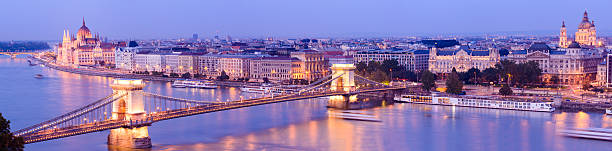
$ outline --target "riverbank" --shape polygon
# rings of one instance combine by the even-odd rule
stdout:
[[[182,78],[163,77],[148,75],[125,73],[112,72],[93,69],[80,69],[69,67],[56,65],[44,59],[36,57],[31,57],[29,58],[41,63],[46,67],[57,70],[71,73],[84,75],[95,76],[107,77],[118,78],[141,79],[149,81],[154,81],[171,82]],[[217,85],[221,86],[236,87],[240,87],[246,85],[244,82],[222,81],[218,81],[214,80]]]

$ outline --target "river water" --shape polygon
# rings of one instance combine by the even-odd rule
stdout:
[[[612,150],[612,142],[571,138],[560,136],[556,131],[563,128],[578,128],[595,127],[612,128],[612,118],[598,113],[572,113],[560,112],[550,113],[427,105],[415,104],[397,104],[365,110],[379,117],[383,122],[368,122],[327,118],[326,100],[314,99],[264,105],[205,114],[158,122],[149,127],[149,132],[153,145],[152,150],[368,150],[513,150]],[[112,91],[109,85],[113,78],[86,76],[62,72],[38,66],[29,66],[24,58],[11,59],[7,57],[0,57],[0,111],[4,117],[11,120],[12,131],[41,122],[72,110],[110,94]],[[148,82],[145,91],[176,97],[211,101],[238,100],[241,95],[245,98],[258,97],[251,94],[241,93],[238,88],[221,88],[212,90],[171,88],[168,82]],[[106,145],[108,131],[104,131],[26,145],[26,150],[129,150]],[[46,77],[42,79],[34,78],[34,74],[42,74]]]

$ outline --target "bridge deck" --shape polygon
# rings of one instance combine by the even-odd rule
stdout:
[[[306,93],[286,95],[273,97],[268,97],[244,100],[240,101],[222,102],[223,103],[210,104],[171,110],[158,112],[147,113],[147,120],[143,121],[110,120],[108,120],[75,126],[40,131],[22,136],[26,143],[31,143],[72,136],[118,128],[123,127],[131,127],[146,126],[158,121],[159,121],[200,114],[240,108],[259,105],[306,99],[330,96],[343,95],[352,95],[360,93],[364,93],[400,89],[404,89],[400,87],[387,87],[383,88],[379,88],[348,92],[333,92],[331,91],[315,93]]]

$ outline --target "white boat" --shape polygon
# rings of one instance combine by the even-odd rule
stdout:
[[[218,86],[212,81],[206,81],[204,82],[195,83],[197,84],[193,87],[197,88],[212,89],[216,89]]]
[[[572,129],[560,130],[560,134],[566,136],[570,137],[583,138],[590,139],[605,140],[612,141],[612,129],[596,128],[584,128],[580,129]]]
[[[262,94],[264,93],[268,93],[270,92],[269,87],[259,86],[243,86],[245,87],[241,87],[240,90],[244,92],[253,93],[258,93]]]
[[[343,119],[350,120],[366,121],[375,122],[381,122],[381,120],[377,118],[377,117],[373,115],[367,114],[361,112],[343,111],[337,112],[339,111],[329,111],[328,114],[330,117]]]
[[[608,115],[612,115],[612,108],[607,108],[606,111],[606,113],[604,114]]]
[[[214,82],[210,81],[202,82],[203,81],[191,80],[177,80],[173,82],[172,87],[181,88],[186,88],[184,87],[193,88],[203,88],[212,89],[217,88],[217,86]]]
[[[186,81],[184,80],[176,80],[172,83],[172,87],[180,88],[184,88],[188,86],[184,83]]]
[[[471,95],[452,97],[454,96],[437,96],[434,94],[430,95],[403,95],[397,96],[393,99],[399,102],[428,104],[439,105],[461,106],[468,107],[490,108],[499,109],[505,109],[518,110],[529,111],[548,112],[552,112],[556,109],[552,106],[552,102],[530,102],[520,101],[504,100],[502,99],[483,96],[471,96]]]

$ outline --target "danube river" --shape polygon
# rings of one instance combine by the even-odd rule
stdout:
[[[612,150],[612,142],[561,137],[555,131],[562,128],[576,128],[597,127],[612,128],[612,117],[607,117],[599,113],[567,113],[561,112],[549,113],[426,105],[410,104],[397,104],[365,110],[381,118],[382,122],[353,121],[327,118],[326,100],[317,99],[271,104],[205,114],[158,122],[148,128],[153,144],[152,150],[368,150],[542,150]],[[109,86],[110,78],[86,76],[62,72],[38,66],[29,66],[24,58],[12,59],[3,56],[0,60],[0,110],[6,118],[10,120],[13,131],[58,116],[110,94],[112,90]],[[212,90],[176,88],[171,88],[170,83],[160,82],[148,82],[145,91],[183,98],[217,101],[236,100],[242,96],[246,98],[256,97],[250,94],[241,93],[238,88],[221,88]],[[26,150],[124,150],[106,145],[108,131],[93,133],[26,145]],[[46,77],[42,79],[34,78],[34,74],[42,74]]]

